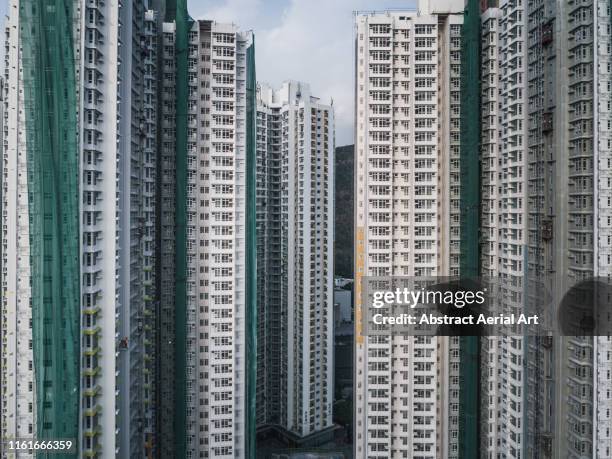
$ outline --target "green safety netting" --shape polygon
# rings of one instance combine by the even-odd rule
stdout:
[[[460,225],[461,236],[460,247],[461,251],[460,272],[462,277],[474,277],[479,275],[479,230],[480,188],[479,146],[480,132],[480,7],[478,0],[468,0],[464,14],[464,23],[462,33],[461,120],[460,181],[460,210],[461,214]],[[470,459],[479,457],[479,367],[480,361],[478,337],[460,337],[460,408],[459,431],[459,452],[461,458]]]
[[[175,459],[187,457],[186,417],[187,413],[187,255],[187,162],[188,140],[188,105],[189,97],[188,74],[189,48],[189,34],[193,21],[188,13],[186,0],[168,1],[166,8],[166,21],[174,19],[176,27],[175,46],[176,70],[176,111],[175,115],[176,131],[176,177],[175,204],[176,202],[175,233],[176,254],[175,259],[175,348],[174,359],[175,373],[174,377],[175,391],[174,424]]]
[[[19,34],[22,56],[28,187],[32,305],[32,322],[34,365],[36,388],[36,436],[40,439],[52,439],[63,438],[76,440],[78,435],[79,389],[79,295],[79,239],[78,190],[79,158],[77,140],[77,94],[74,38],[77,10],[74,0],[32,0],[19,5],[20,30]]]

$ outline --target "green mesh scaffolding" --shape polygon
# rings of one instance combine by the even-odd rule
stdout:
[[[468,0],[466,5],[462,35],[461,120],[460,183],[461,243],[460,273],[464,277],[474,277],[479,275],[479,229],[480,187],[479,147],[480,129],[480,8],[478,0]],[[479,457],[479,370],[480,358],[478,337],[460,337],[460,407],[459,430],[459,452],[461,458],[470,459]]]
[[[176,71],[176,111],[175,115],[176,131],[176,184],[175,197],[176,201],[175,240],[176,247],[175,264],[175,379],[175,409],[174,416],[175,458],[180,459],[187,457],[187,435],[186,431],[187,397],[186,389],[187,385],[187,162],[188,140],[188,105],[189,97],[188,74],[189,46],[189,34],[193,21],[188,13],[186,0],[168,1],[166,15],[174,14],[176,28],[175,43]]]
[[[77,142],[77,118],[76,63],[73,37],[76,9],[73,0],[33,0],[20,3],[19,10],[26,131],[31,274],[33,351],[36,388],[36,436],[40,439],[78,439],[79,387],[79,239],[78,190],[79,158]]]
[[[257,363],[257,270],[256,261],[257,248],[256,225],[256,134],[256,83],[255,60],[255,43],[253,38],[253,42],[247,49],[246,57],[247,61],[246,104],[247,108],[246,133],[246,177],[247,185],[246,234],[246,346],[247,353],[246,360],[246,394],[245,399],[246,439],[245,446],[246,452],[245,456],[252,459],[256,458],[256,385]]]

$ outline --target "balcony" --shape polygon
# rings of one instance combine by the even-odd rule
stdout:
[[[83,434],[84,432],[85,437],[91,437],[89,438],[95,437],[101,434],[102,431],[101,428],[102,427],[96,426],[95,427],[87,429],[88,428],[84,429]]]
[[[86,397],[93,397],[101,393],[101,387],[98,385],[97,385],[92,388],[88,389],[86,389],[83,391],[83,395]]]
[[[83,370],[83,375],[85,376],[89,376],[91,377],[96,376],[101,372],[101,368],[98,366],[94,368],[87,368]]]
[[[92,327],[85,327],[83,331],[83,332],[85,335],[94,336],[99,334],[101,330],[101,328],[98,324],[98,326]]]

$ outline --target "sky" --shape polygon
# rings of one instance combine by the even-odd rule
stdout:
[[[256,73],[258,81],[268,83],[276,87],[286,80],[299,80],[310,84],[312,94],[326,103],[333,99],[336,121],[336,146],[353,144],[353,106],[354,102],[353,71],[353,11],[361,11],[406,8],[414,8],[415,0],[208,0],[188,0],[189,13],[195,19],[210,19],[220,22],[233,22],[244,30],[253,30],[255,35]]]

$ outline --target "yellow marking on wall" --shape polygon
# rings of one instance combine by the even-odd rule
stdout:
[[[357,344],[363,344],[362,325],[362,277],[364,273],[364,260],[365,244],[364,228],[360,226],[356,228],[355,247],[355,339]]]

